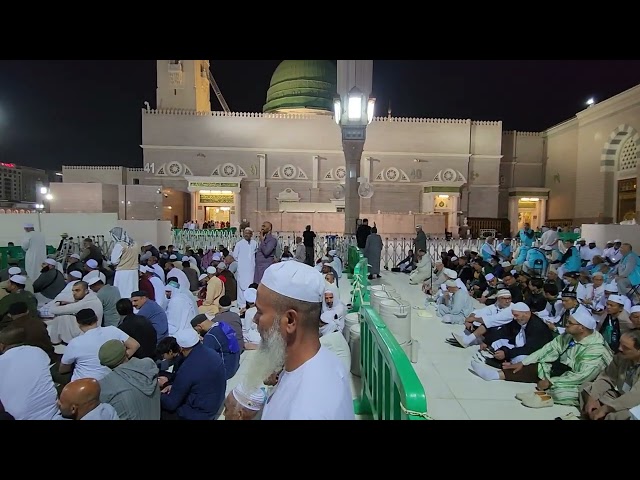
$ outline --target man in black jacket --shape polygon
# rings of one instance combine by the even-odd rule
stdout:
[[[516,303],[512,308],[513,321],[485,336],[485,343],[481,345],[481,350],[487,350],[489,344],[495,352],[492,359],[487,359],[486,363],[496,368],[501,368],[503,362],[517,363],[526,356],[538,350],[553,339],[553,334],[544,322],[523,303]]]

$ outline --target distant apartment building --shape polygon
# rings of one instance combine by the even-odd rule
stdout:
[[[61,181],[61,177],[52,172],[5,162],[0,162],[0,206],[6,208],[31,208],[35,209],[38,204],[42,204],[42,197],[41,188],[49,188],[49,184],[56,181]]]

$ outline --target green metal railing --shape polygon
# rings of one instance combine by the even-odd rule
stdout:
[[[362,389],[359,399],[354,400],[354,408],[357,415],[370,415],[376,420],[425,420],[430,418],[427,414],[427,403],[425,391],[406,354],[386,325],[372,307],[366,304],[369,300],[367,258],[362,258],[355,266],[353,275],[352,312],[358,312],[360,320],[360,358]]]
[[[349,279],[351,279],[354,274],[354,270],[358,264],[364,257],[361,252],[360,249],[353,245],[350,245],[348,248],[347,262],[346,269]]]
[[[14,259],[18,261],[18,264],[23,270],[25,267],[24,261],[25,257],[25,252],[21,246],[15,246],[11,247],[0,247],[0,269],[6,269],[8,266],[8,262],[9,258]],[[56,253],[56,248],[48,244],[47,249],[47,255],[52,255]]]

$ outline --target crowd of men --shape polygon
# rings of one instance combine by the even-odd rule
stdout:
[[[332,249],[313,267],[285,252],[279,252],[270,222],[264,222],[255,240],[252,228],[244,228],[243,238],[228,247],[221,245],[207,252],[187,248],[181,253],[173,245],[155,247],[150,241],[140,245],[119,226],[110,231],[115,246],[109,255],[87,237],[82,250],[59,262],[46,256],[44,237],[31,226],[25,225],[25,270],[12,258],[7,269],[0,271],[3,296],[0,300],[0,414],[6,419],[137,420],[214,420],[224,411],[225,419],[354,419],[348,347],[342,333],[347,307],[340,301],[337,284],[343,264]],[[244,381],[226,395],[228,381],[237,374],[243,355],[255,349]]]
[[[437,315],[444,323],[465,325],[462,334],[453,333],[446,343],[459,348],[480,347],[470,364],[470,370],[484,380],[535,383],[536,388],[515,396],[527,408],[545,408],[555,404],[575,406],[580,415],[570,415],[562,419],[621,420],[640,418],[640,299],[637,292],[640,281],[640,261],[629,243],[614,239],[601,250],[594,242],[583,239],[562,241],[555,229],[545,228],[539,241],[527,224],[518,233],[519,247],[514,249],[510,239],[504,239],[496,245],[494,238],[488,237],[479,252],[444,252],[435,264],[432,277],[422,283],[427,305],[434,305]]]

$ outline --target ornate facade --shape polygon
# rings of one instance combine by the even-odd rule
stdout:
[[[417,224],[438,216],[437,227],[455,232],[464,219],[498,226],[511,222],[511,231],[527,220],[535,226],[555,222],[567,224],[621,219],[635,213],[635,183],[639,140],[633,125],[640,127],[640,86],[583,111],[570,121],[541,132],[503,132],[501,121],[378,117],[369,125],[360,172],[362,183],[361,216],[390,215],[415,215]],[[313,225],[317,231],[336,231],[335,220],[343,207],[345,170],[339,129],[329,111],[331,68],[325,61],[285,61],[274,74],[263,113],[212,112],[208,84],[202,81],[208,71],[208,61],[158,61],[157,109],[142,109],[142,130],[143,168],[104,170],[94,167],[63,167],[64,182],[73,184],[95,182],[129,186],[123,190],[148,192],[148,211],[179,225],[186,219],[229,221],[236,226],[244,217],[255,224],[269,217],[298,216],[303,223],[311,216],[321,214],[327,225]],[[68,206],[57,211],[70,211]]]

